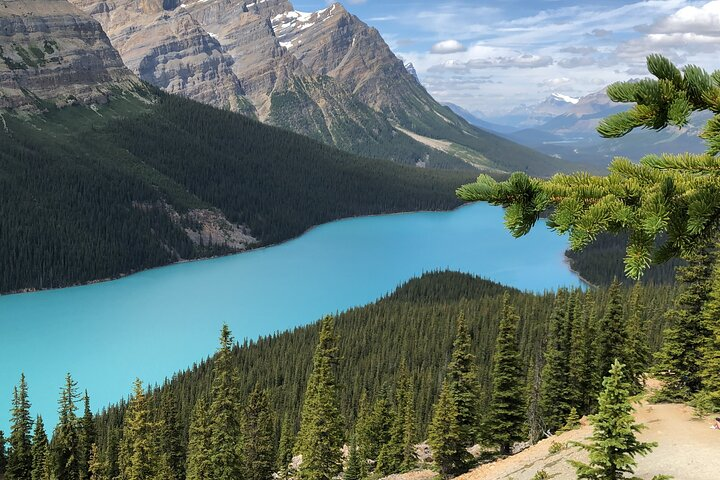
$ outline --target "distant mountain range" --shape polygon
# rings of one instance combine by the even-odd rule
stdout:
[[[534,105],[524,105],[515,108],[505,115],[489,117],[472,113],[456,105],[447,105],[475,126],[496,133],[516,142],[557,158],[605,167],[615,156],[624,156],[637,161],[646,154],[691,152],[702,153],[706,147],[698,136],[699,130],[709,116],[700,114],[693,116],[690,124],[682,129],[668,128],[660,132],[644,130],[635,131],[620,139],[603,139],[596,131],[597,124],[607,116],[628,109],[628,105],[612,103],[604,89],[580,98],[575,98],[556,93]]]

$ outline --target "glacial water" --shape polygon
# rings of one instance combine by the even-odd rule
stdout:
[[[252,338],[315,321],[325,314],[372,302],[412,277],[431,270],[448,269],[476,274],[517,288],[539,292],[561,286],[576,286],[582,283],[563,261],[567,242],[540,224],[528,236],[515,240],[503,227],[501,208],[476,203],[450,212],[404,214],[347,219],[320,226],[295,239],[280,245],[222,258],[184,263],[146,271],[117,280],[78,287],[0,297],[0,429],[7,430],[12,389],[24,371],[28,381],[33,414],[42,414],[50,428],[56,423],[56,402],[66,372],[71,372],[81,390],[89,390],[94,411],[128,394],[135,376],[154,384],[214,352],[221,323],[228,322],[237,339]]]

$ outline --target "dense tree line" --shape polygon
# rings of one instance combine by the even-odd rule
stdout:
[[[460,203],[450,194],[456,185],[468,180],[469,174],[406,167],[387,161],[362,159],[294,134],[177,97],[162,94],[154,103],[119,97],[103,108],[101,116],[87,108],[67,108],[28,120],[6,115],[8,131],[0,131],[0,292],[57,287],[111,277],[175,261],[229,252],[227,248],[193,244],[182,229],[195,226],[181,216],[192,208],[216,208],[232,221],[242,224],[264,245],[296,237],[311,226],[343,217],[401,211],[450,209]],[[172,220],[167,205],[180,213],[180,220]]]
[[[646,344],[649,353],[658,350],[665,325],[664,315],[675,292],[673,287],[637,287],[632,291],[615,284],[612,288],[593,291],[563,291],[558,294],[535,295],[512,290],[468,275],[442,272],[411,281],[380,302],[341,314],[334,320],[337,346],[336,374],[343,379],[337,394],[343,440],[354,441],[361,457],[373,459],[372,467],[388,474],[411,466],[409,445],[427,438],[447,367],[464,363],[464,374],[477,377],[476,394],[466,394],[477,407],[467,407],[467,411],[478,411],[469,433],[463,432],[467,441],[482,441],[506,451],[519,435],[527,435],[528,427],[540,434],[562,428],[573,409],[581,415],[592,411],[614,354],[627,364],[635,361],[630,354],[633,337],[630,325],[639,324],[637,343]],[[240,374],[236,387],[240,398],[247,399],[258,389],[265,392],[273,415],[273,458],[285,459],[273,465],[278,472],[289,457],[289,445],[299,432],[304,394],[313,363],[308,345],[318,344],[322,324],[314,324],[232,347],[231,363]],[[216,374],[217,355],[178,375],[149,394],[153,411],[160,411],[163,397],[175,398],[183,443],[189,456],[200,440],[189,432],[207,431],[197,418],[207,414]],[[110,452],[120,436],[127,405],[123,402],[100,415],[98,449]],[[522,395],[522,413],[492,406],[512,384]],[[493,431],[490,421],[515,426],[522,417],[522,427],[504,439],[499,435],[483,436],[478,433]],[[540,399],[530,412],[530,393],[534,387],[540,388]],[[532,374],[531,363],[538,358],[541,373],[536,380]],[[618,344],[609,325],[627,333]],[[448,394],[457,395],[457,380],[448,380]],[[570,342],[551,343],[557,329]],[[596,344],[609,346],[628,345],[609,352],[594,348]],[[457,336],[461,311],[465,319],[460,340]],[[465,353],[456,359],[457,344],[459,340]],[[641,374],[631,379],[637,387],[642,382]],[[527,425],[530,414],[537,424]],[[643,364],[632,371],[645,372]],[[547,408],[557,403],[557,411]]]

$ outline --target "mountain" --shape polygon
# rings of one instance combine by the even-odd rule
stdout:
[[[98,20],[130,69],[142,79],[165,90],[221,108],[233,110],[354,153],[418,166],[495,171],[525,170],[538,175],[547,175],[569,167],[566,163],[546,156],[474,127],[448,109],[438,104],[392,52],[375,28],[371,28],[338,4],[310,13],[296,11],[288,0],[160,0],[71,0],[75,4]]]
[[[0,6],[0,27],[9,34],[0,36],[3,61],[0,65],[0,246],[0,293],[30,289],[53,288],[114,277],[177,261],[235,252],[280,241],[299,235],[312,226],[343,217],[402,211],[447,209],[459,205],[453,189],[475,177],[472,173],[422,169],[352,155],[299,135],[259,123],[251,118],[162,92],[140,81],[122,62],[98,22],[63,0],[12,0]]]
[[[493,122],[522,127],[509,131],[504,127],[488,127],[492,131],[497,132],[511,140],[556,158],[583,163],[604,168],[616,155],[638,160],[648,154],[693,152],[700,153],[705,152],[705,146],[698,136],[701,127],[710,116],[703,114],[696,114],[691,117],[690,124],[681,129],[669,127],[662,131],[635,130],[621,139],[603,139],[595,130],[602,119],[615,113],[626,110],[629,106],[612,102],[606,94],[606,88],[577,99],[560,94],[554,94],[536,105],[516,107],[505,115],[491,118]]]
[[[467,110],[460,106],[453,103],[445,102],[444,105],[473,125],[487,131],[499,134],[509,134],[517,131],[518,129],[514,127],[494,123],[483,120],[477,115]]]
[[[106,103],[112,88],[131,88],[139,83],[137,79],[125,66],[98,23],[64,0],[5,0],[0,9],[0,64],[0,108],[32,110],[43,108],[42,103],[58,105]]]

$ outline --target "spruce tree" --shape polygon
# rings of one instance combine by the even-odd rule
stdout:
[[[212,480],[235,480],[241,476],[242,462],[239,446],[240,436],[240,396],[238,387],[239,379],[237,369],[232,362],[232,354],[233,338],[227,325],[223,325],[220,338],[220,346],[214,360],[213,369],[214,375],[211,391],[210,418],[211,448],[208,454],[213,465]]]
[[[403,360],[398,373],[394,398],[394,404],[390,417],[389,435],[386,443],[382,446],[378,459],[378,471],[386,475],[409,470],[413,468],[416,462],[414,450],[414,433],[415,429],[413,392],[409,374]]]
[[[511,453],[513,444],[525,438],[525,424],[526,424],[524,375],[517,343],[517,331],[520,318],[509,302],[509,295],[505,293],[503,299],[502,315],[500,321],[493,362],[492,385],[492,395],[486,419],[483,424],[483,434],[484,442],[489,445],[498,445],[501,454],[506,455]]]
[[[91,448],[90,463],[89,462],[90,478],[92,480],[110,480],[113,478],[110,472],[110,467],[106,457],[100,450],[96,444],[93,444]]]
[[[4,477],[6,469],[7,463],[6,438],[5,440],[4,432],[0,429],[0,477]]]
[[[596,306],[593,292],[588,292],[582,305],[582,314],[575,317],[576,326],[573,330],[573,339],[571,348],[569,380],[573,393],[573,403],[577,410],[583,414],[589,414],[596,404],[597,393],[594,389],[595,340],[596,336],[595,322]]]
[[[575,467],[579,479],[600,480],[618,480],[626,478],[626,474],[632,474],[636,465],[635,456],[648,454],[656,444],[639,442],[636,435],[643,427],[635,423],[632,405],[628,402],[629,393],[622,364],[616,359],[603,383],[604,389],[598,399],[598,414],[589,417],[594,429],[589,444],[579,444],[582,448],[589,452],[590,460],[588,464],[576,461],[570,461]]]
[[[9,480],[30,480],[32,471],[32,428],[33,422],[30,413],[30,402],[28,398],[28,388],[24,374],[21,374],[20,382],[18,386],[14,388],[12,404],[12,415],[10,429],[9,448],[5,478]]]
[[[560,290],[557,295],[551,316],[546,349],[544,356],[545,364],[542,371],[542,382],[540,403],[545,430],[555,431],[563,426],[571,407],[570,402],[571,393],[569,387],[569,346],[566,342],[567,322],[567,294],[566,290]]]
[[[31,480],[50,480],[49,451],[49,444],[42,417],[38,416],[35,422],[35,426],[33,434],[32,445],[32,465]]]
[[[187,475],[187,480],[210,480],[212,477],[212,470],[213,466],[209,454],[212,446],[210,420],[208,416],[209,405],[205,397],[201,396],[194,405],[190,419],[186,469]]]
[[[364,416],[359,419],[357,427],[360,450],[363,458],[370,460],[377,466],[381,461],[381,455],[385,449],[385,455],[389,454],[386,449],[386,445],[391,441],[391,429],[393,425],[392,412],[390,403],[387,397],[387,393],[385,388],[381,388],[376,399],[372,404],[370,408],[365,411]],[[388,462],[392,460],[388,459],[382,461]],[[387,469],[392,467],[386,464]]]
[[[92,446],[96,441],[96,436],[94,418],[90,408],[90,399],[86,390],[83,399],[84,407],[83,416],[80,420],[79,433],[78,452],[79,462],[78,460],[79,476],[80,480],[89,480],[90,476],[90,458]]]
[[[606,306],[605,313],[599,322],[596,339],[597,347],[595,363],[594,381],[596,386],[594,391],[601,391],[603,383],[603,379],[616,359],[623,361],[626,350],[625,343],[627,333],[621,288],[620,282],[615,279],[608,290],[608,302]]]
[[[689,401],[701,388],[702,353],[701,348],[709,335],[703,325],[702,310],[708,299],[713,259],[706,249],[688,258],[688,265],[678,268],[677,280],[682,283],[682,289],[675,299],[674,308],[668,313],[669,327],[664,330],[662,348],[655,354],[655,364],[653,370],[656,377],[663,381],[663,387],[659,394],[666,399],[678,401]]]
[[[650,351],[644,318],[644,308],[640,300],[643,287],[638,281],[633,288],[630,300],[628,307],[627,336],[625,343],[624,359],[626,363],[625,369],[626,379],[630,386],[630,390],[632,394],[638,394],[643,391],[645,383],[645,375],[649,367],[650,357]]]
[[[185,480],[185,450],[183,446],[183,432],[175,397],[168,389],[162,395],[160,403],[159,419],[157,427],[158,449],[158,453],[161,459],[161,463],[168,472],[168,477],[166,480]]]
[[[354,439],[350,442],[347,464],[343,478],[345,480],[361,480],[363,477],[363,466],[362,464],[363,460]]]
[[[298,452],[304,457],[299,469],[300,478],[304,480],[330,480],[342,470],[343,427],[340,411],[337,374],[338,356],[337,340],[334,331],[334,318],[326,317],[322,320],[319,342],[313,358],[313,369],[308,382],[301,415],[301,424],[297,447]]]
[[[243,443],[242,448],[243,480],[267,480],[272,477],[275,460],[273,415],[271,411],[267,392],[256,385],[247,401],[242,418],[241,436]]]
[[[133,394],[128,404],[123,423],[123,433],[120,450],[120,480],[150,480],[156,475],[159,460],[156,452],[154,432],[156,426],[151,417],[148,398],[139,379],[135,379],[133,390]]]
[[[53,477],[59,480],[79,480],[79,456],[78,452],[79,440],[79,427],[76,412],[77,408],[76,403],[78,398],[77,385],[68,372],[65,381],[65,385],[62,389],[58,412],[59,420],[55,429],[51,445],[51,452],[53,468]]]
[[[293,457],[293,452],[295,440],[295,427],[290,415],[286,412],[282,422],[278,447],[276,469],[283,480],[287,480],[291,475],[290,467]]]
[[[707,333],[701,349],[702,358],[700,363],[702,367],[700,374],[702,385],[701,390],[712,411],[720,411],[720,258],[715,263],[710,284],[711,286],[707,300],[702,311],[702,318],[703,326]]]
[[[466,471],[471,457],[465,446],[462,429],[459,423],[459,415],[456,403],[453,399],[449,385],[446,381],[443,386],[438,400],[434,407],[432,420],[428,432],[428,442],[431,448],[434,461],[441,476],[445,478]]]
[[[457,420],[460,430],[460,442],[466,448],[474,445],[478,435],[480,420],[480,408],[479,404],[480,388],[475,357],[471,352],[471,340],[462,310],[457,321],[457,331],[453,346],[452,356],[447,368],[445,378],[452,400],[455,404],[458,416]]]

